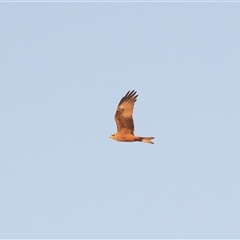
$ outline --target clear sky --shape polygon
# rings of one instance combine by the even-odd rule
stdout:
[[[0,147],[0,238],[240,238],[240,71],[240,3],[0,3]],[[117,131],[113,116],[118,103],[128,90],[137,90],[139,95],[134,114],[136,136],[155,136],[154,145],[143,143],[120,143],[108,137]]]

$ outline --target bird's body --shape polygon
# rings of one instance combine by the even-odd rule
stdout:
[[[136,91],[132,90],[134,91],[128,91],[126,95],[122,98],[118,105],[117,110],[115,114],[115,119],[117,127],[117,133],[114,134],[109,137],[117,141],[128,142],[134,142],[136,141],[149,143],[153,144],[154,143],[150,140],[154,139],[154,137],[139,137],[134,135],[134,124],[132,116],[133,112],[134,104],[136,102],[138,95],[136,95]]]

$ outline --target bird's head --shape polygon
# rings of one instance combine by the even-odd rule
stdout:
[[[112,136],[111,134],[109,138],[115,139],[115,134],[112,134]]]

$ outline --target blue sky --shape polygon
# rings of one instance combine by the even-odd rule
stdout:
[[[240,238],[240,147],[240,116],[239,112],[240,98],[240,16],[239,3],[1,3],[0,14],[0,106],[1,110],[0,193],[0,238]],[[113,117],[119,100],[129,90],[137,90],[139,95],[134,112],[136,135],[155,137],[154,144],[116,142],[108,137],[117,131]]]

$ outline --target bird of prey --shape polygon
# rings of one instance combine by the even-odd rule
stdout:
[[[134,123],[132,115],[133,113],[134,105],[137,99],[138,95],[136,95],[137,92],[133,90],[134,91],[128,91],[125,96],[121,99],[118,105],[115,115],[115,119],[117,127],[117,133],[111,135],[110,138],[111,138],[117,141],[126,142],[133,142],[137,141],[142,142],[154,144],[151,140],[155,138],[153,137],[143,137],[135,136],[134,133]]]

